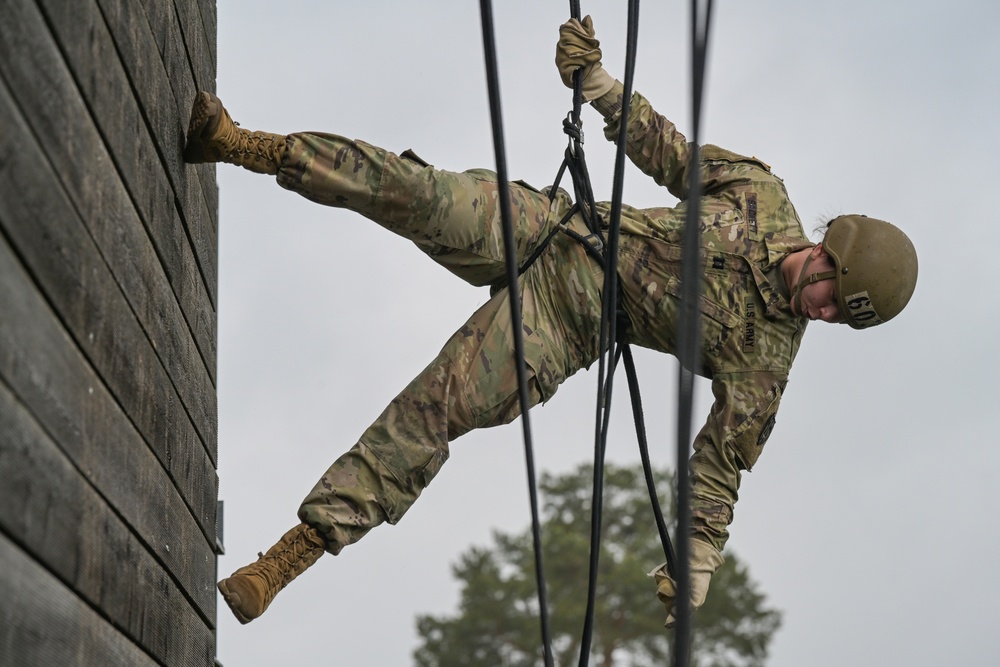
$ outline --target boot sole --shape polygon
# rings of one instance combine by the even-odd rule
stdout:
[[[227,605],[240,623],[245,625],[257,617],[248,617],[239,611],[237,607],[241,602],[239,598],[227,588],[226,579],[218,582],[217,587],[224,599]]]
[[[201,140],[201,135],[210,118],[214,116],[217,110],[218,98],[208,92],[202,91],[197,94],[192,110],[188,128],[186,145],[183,154],[184,160],[189,163],[203,163],[211,161],[206,157]]]

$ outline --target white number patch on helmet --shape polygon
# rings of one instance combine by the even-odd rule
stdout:
[[[873,307],[867,291],[863,291],[852,295],[847,296],[845,300],[849,311],[848,316],[861,327],[865,328],[879,324],[883,321],[879,316]]]

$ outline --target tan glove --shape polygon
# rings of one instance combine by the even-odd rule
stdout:
[[[574,18],[560,26],[560,35],[557,45],[555,61],[563,83],[568,87],[573,88],[573,74],[577,69],[581,69],[581,84],[583,99],[588,102],[599,98],[609,91],[615,85],[615,79],[604,70],[601,64],[602,53],[594,31],[591,17],[587,15],[582,21]]]
[[[702,540],[692,539],[690,545],[691,604],[694,612],[704,604],[712,576],[724,562],[723,556],[713,546]],[[667,564],[663,563],[648,574],[655,579],[657,586],[657,596],[663,603],[667,612],[666,627],[671,629],[677,621],[673,613],[677,591],[675,581],[668,575]]]

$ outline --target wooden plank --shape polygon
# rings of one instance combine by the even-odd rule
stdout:
[[[168,73],[162,60],[150,56],[155,52],[156,43],[143,9],[138,3],[101,0],[100,7],[91,0],[83,0],[70,4],[57,0],[40,0],[56,32],[63,40],[72,39],[74,28],[83,20],[93,20],[98,29],[97,38],[86,44],[77,39],[78,55],[91,54],[91,58],[67,58],[85,97],[95,106],[101,101],[104,85],[89,86],[95,68],[107,68],[110,63],[95,64],[99,60],[92,55],[99,49],[105,58],[120,56],[121,67],[101,72],[105,76],[127,79],[135,95],[155,143],[160,150],[160,159],[180,203],[181,212],[214,301],[217,288],[217,228],[214,209],[210,210],[202,189],[217,190],[213,177],[200,181],[199,170],[184,163],[181,156],[190,107],[194,92],[190,69],[175,68]],[[190,86],[185,101],[179,106],[171,86],[186,83]],[[103,15],[105,26],[101,26],[97,15]],[[177,81],[171,81],[169,74],[177,75]],[[170,4],[161,3],[169,11]]]
[[[214,630],[199,615],[171,578],[101,496],[88,483],[0,379],[0,487],[3,497],[0,507],[0,534],[8,536],[70,589],[60,592],[65,597],[79,596],[160,663],[168,665],[212,665],[215,651]],[[25,600],[0,594],[0,606],[19,618],[26,615]],[[106,663],[34,662],[6,662],[0,658],[0,665],[110,664]],[[0,572],[10,566],[2,555]]]
[[[204,12],[197,8],[190,10],[185,7],[194,0],[181,0],[176,10],[181,22],[181,29],[188,53],[188,60],[195,74],[196,89],[216,92],[217,61],[215,15],[216,8],[214,0],[209,1],[210,12]],[[207,178],[216,186],[212,189],[202,188],[210,209],[216,216],[218,211],[218,190],[216,176],[216,169],[214,165],[199,165],[197,170],[202,178]],[[187,108],[182,110],[182,118],[188,119],[192,102],[191,97],[186,102]],[[144,0],[147,6],[156,4],[156,0]],[[206,16],[210,23],[206,22]]]
[[[214,311],[217,288],[217,231],[194,171],[182,162],[181,152],[187,112],[178,110],[161,60],[152,55],[155,44],[141,7],[134,3],[105,3],[110,8],[103,14],[92,0],[71,3],[44,0],[40,3],[83,96],[89,107],[142,217],[189,322],[210,374],[214,377],[217,356]],[[112,20],[113,35],[103,19]],[[178,209],[184,225],[177,225]]]
[[[177,83],[184,78],[183,85],[190,87],[192,92],[198,90],[215,90],[216,76],[216,64],[214,50],[210,45],[197,0],[172,0],[168,2],[153,0],[139,0],[145,16],[166,70],[178,96]],[[117,36],[117,31],[113,26],[117,23],[108,13],[115,10],[105,0],[99,0],[109,25]],[[186,112],[192,98],[188,95],[181,110]]]
[[[213,84],[217,71],[218,56],[217,49],[218,19],[217,10],[217,4],[216,0],[195,0],[204,30],[206,44],[211,58],[212,64]]]
[[[0,224],[85,354],[175,482],[207,538],[214,537],[217,493],[217,476],[213,462],[197,434],[165,370],[89,233],[65,196],[60,183],[13,104],[6,87],[0,84],[0,125],[11,130],[0,135],[0,203]],[[95,172],[93,181],[103,177]]]
[[[203,89],[214,91],[214,63],[202,63],[190,57],[185,41],[203,34],[200,24],[194,28],[188,27],[186,32],[196,32],[192,37],[183,30],[172,2],[144,0],[142,8],[136,3],[125,4],[100,0],[105,17],[117,42],[126,40],[119,35],[132,31],[137,34],[151,31],[152,39],[160,53],[164,69],[175,99],[175,106],[170,109],[180,121],[184,131],[196,92]],[[202,206],[206,206],[213,230],[218,230],[218,188],[214,168],[210,165],[196,165],[189,168],[201,182]],[[133,57],[136,49],[125,46],[119,47],[126,61]],[[119,26],[145,21],[149,28],[137,26],[131,30],[125,30]],[[143,34],[138,41],[143,44],[150,39]],[[139,52],[140,57],[148,57],[148,53]],[[141,17],[145,8],[145,19]],[[193,222],[203,224],[199,219]]]
[[[147,549],[174,577],[208,624],[214,624],[215,607],[213,539],[207,538],[162,466],[76,345],[41,295],[0,233],[0,346],[0,376],[97,492],[103,496],[147,545]],[[0,163],[5,163],[11,152],[4,149]],[[0,204],[0,216],[6,215],[6,202]],[[91,276],[77,275],[79,281],[89,281]],[[69,257],[68,247],[55,246]],[[0,180],[7,180],[7,169]]]
[[[161,161],[178,198],[181,217],[169,228],[184,246],[186,257],[191,255],[184,232],[185,227],[199,252],[200,263],[212,262],[212,270],[207,273],[210,303],[195,301],[212,319],[210,328],[193,327],[200,348],[204,350],[214,379],[217,356],[214,306],[217,296],[218,187],[213,170],[186,165],[181,155],[190,108],[197,90],[182,39],[171,5],[162,1],[152,4],[158,14],[151,16],[138,3],[100,0],[101,11],[124,69],[161,154]],[[151,32],[153,22],[161,14],[167,15],[164,35]],[[73,12],[86,10],[88,3],[74,7]],[[160,63],[152,55],[154,48],[161,54]],[[47,2],[63,11],[64,4]]]
[[[0,570],[0,664],[15,666],[56,665],[105,665],[156,666],[156,662],[102,618],[4,536],[0,535],[0,561],[5,565]]]
[[[198,0],[174,0],[175,10],[181,25],[186,27],[183,32],[185,42],[192,67],[195,73],[195,80],[201,89],[208,89],[207,86],[214,85],[216,78],[216,62],[214,45],[215,41],[214,25],[210,43],[208,33],[200,11]],[[150,0],[144,0],[148,4]]]
[[[27,0],[12,0],[0,4],[0,73],[8,82],[17,105],[32,112],[24,114],[33,135],[37,137],[50,163],[59,166],[59,179],[88,228],[169,375],[211,458],[215,460],[217,445],[216,397],[212,379],[187,328],[176,326],[185,320],[126,190],[108,168],[112,163],[101,137],[91,124],[94,120],[80,95],[36,7]],[[147,138],[143,119],[131,116],[120,118],[111,111],[111,118],[101,116],[105,136]],[[102,94],[104,98],[132,100],[127,83],[108,73],[107,80],[114,82]],[[141,142],[121,151],[143,154],[149,144]],[[135,169],[157,168],[156,162],[143,158]],[[83,22],[79,29],[100,31],[96,25]],[[103,73],[92,78],[105,80]]]

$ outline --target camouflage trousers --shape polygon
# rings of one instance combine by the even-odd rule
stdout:
[[[396,523],[435,476],[449,455],[449,442],[473,429],[509,423],[520,414],[508,289],[501,288],[446,343],[436,358],[398,395],[352,447],[331,465],[302,503],[298,517],[324,534],[330,553],[337,553],[382,522]],[[277,177],[280,185],[320,204],[351,209],[410,241],[437,262],[470,284],[500,286],[506,277],[496,174],[482,169],[458,173],[434,169],[409,152],[397,155],[365,143],[326,134],[307,133],[289,136],[286,156]],[[595,360],[598,354],[603,273],[579,242],[560,232],[540,257],[519,279],[530,406],[549,399],[566,378]],[[572,204],[560,189],[551,197],[522,183],[512,183],[510,196],[519,263],[531,255]],[[567,224],[580,234],[588,233],[577,216]]]

